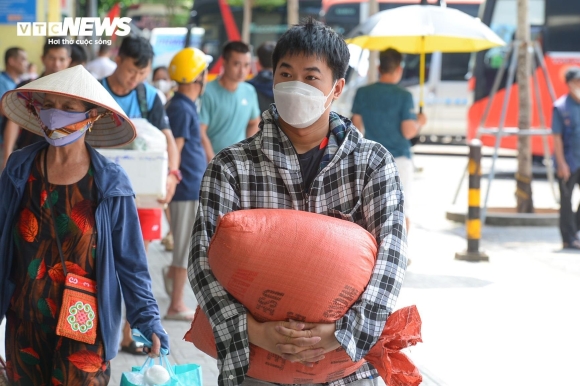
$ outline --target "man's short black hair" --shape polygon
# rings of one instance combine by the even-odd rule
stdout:
[[[8,64],[9,59],[13,58],[17,58],[20,52],[25,50],[19,47],[9,47],[5,52],[4,60],[5,68],[9,65]]]
[[[268,41],[263,43],[258,47],[257,52],[257,56],[260,64],[262,68],[267,69],[272,69],[272,55],[274,50],[276,46],[276,42]]]
[[[391,73],[397,69],[401,65],[403,58],[402,54],[398,51],[394,49],[390,48],[380,52],[379,58],[380,62],[379,69],[381,73]]]
[[[125,38],[124,38],[119,49],[118,54],[122,59],[129,58],[133,59],[133,62],[135,66],[141,69],[147,67],[152,62],[154,54],[153,49],[149,41],[142,37],[136,37],[130,36]]]
[[[272,56],[273,68],[275,72],[278,63],[283,57],[303,54],[307,56],[315,56],[326,62],[332,71],[333,75],[335,81],[344,77],[349,64],[350,54],[347,45],[342,37],[329,27],[309,17],[302,21],[299,25],[295,25],[283,34],[278,41]]]
[[[47,40],[45,44],[44,43],[43,52],[43,57],[47,55],[50,50],[55,49],[59,49],[64,48],[67,52],[67,53],[70,58],[71,52],[71,45],[58,42],[60,43],[54,43],[55,40],[60,40],[51,38]]]
[[[71,65],[75,65],[82,64],[86,63],[88,59],[87,53],[84,47],[78,44],[74,43],[75,44],[71,44]]]
[[[231,41],[226,43],[223,47],[222,52],[222,56],[224,60],[228,60],[230,57],[232,52],[236,52],[244,54],[251,52],[249,46],[245,43],[241,41]]]

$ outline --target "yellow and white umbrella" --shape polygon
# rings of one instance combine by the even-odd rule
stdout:
[[[478,19],[472,17],[461,11],[445,7],[429,5],[410,5],[379,12],[357,27],[349,34],[346,40],[347,44],[355,44],[365,49],[382,51],[391,47],[402,53],[421,55],[420,74],[420,110],[423,106],[423,88],[425,72],[425,54],[435,52],[474,52],[505,45],[504,41]]]

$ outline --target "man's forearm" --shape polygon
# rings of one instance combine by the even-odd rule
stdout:
[[[564,155],[562,139],[561,135],[557,134],[553,135],[554,150],[554,154],[558,165],[561,165],[566,163]]]
[[[175,170],[179,169],[180,161],[179,153],[172,133],[170,129],[162,130],[166,137],[167,142],[168,162],[169,170]]]
[[[201,141],[202,145],[204,148],[208,162],[212,160],[214,158],[215,154],[213,150],[213,147],[210,140],[205,131],[202,130],[201,135]]]

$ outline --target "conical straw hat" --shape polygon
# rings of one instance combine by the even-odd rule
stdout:
[[[25,85],[15,90],[8,91],[3,97],[1,102],[5,115],[20,126],[38,135],[43,135],[39,119],[32,111],[34,107],[38,112],[44,101],[45,93],[53,94],[71,97],[97,105],[99,114],[109,112],[114,113],[103,117],[95,122],[90,132],[86,133],[86,142],[95,147],[112,147],[121,146],[133,141],[136,135],[135,128],[122,109],[109,93],[81,64],[40,78]]]

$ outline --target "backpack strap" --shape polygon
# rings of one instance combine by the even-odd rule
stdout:
[[[148,112],[146,93],[146,89],[144,84],[142,83],[141,83],[136,86],[137,97],[142,118],[147,119],[149,110]]]

